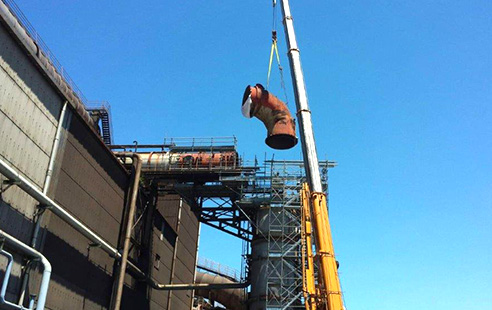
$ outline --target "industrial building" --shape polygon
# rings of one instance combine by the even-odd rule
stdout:
[[[256,160],[251,163],[240,157],[235,137],[165,139],[151,145],[113,145],[110,106],[104,102],[89,102],[65,71],[14,2],[0,1],[0,268],[2,272],[2,288],[0,292],[0,309],[212,309],[216,301],[228,309],[305,309],[304,269],[306,245],[303,241],[301,188],[306,181],[304,161]],[[244,241],[243,270],[235,271],[197,256],[200,225],[208,225]],[[327,191],[328,169],[337,165],[331,161],[320,161],[319,166],[323,191]]]

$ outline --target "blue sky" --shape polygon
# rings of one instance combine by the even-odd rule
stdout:
[[[339,166],[330,172],[330,215],[347,309],[492,309],[492,228],[492,113],[491,108],[492,56],[492,1],[330,1],[292,0],[292,8],[313,117],[319,156],[339,161]],[[20,7],[88,98],[111,102],[116,143],[160,143],[165,136],[238,136],[240,152],[248,158],[273,153],[263,143],[266,133],[260,121],[242,118],[239,102],[246,85],[266,81],[272,14],[270,1],[37,1],[17,0]],[[241,243],[203,227],[202,239],[214,241],[202,246],[204,256],[238,267]],[[279,44],[292,109],[294,105],[283,33],[279,32]],[[299,158],[300,150],[298,146],[295,150],[274,153],[276,158]],[[282,98],[278,76],[274,70],[271,90]]]

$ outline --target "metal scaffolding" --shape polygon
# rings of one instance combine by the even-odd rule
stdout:
[[[261,164],[257,159],[252,163],[246,163],[237,154],[235,141],[215,139],[194,139],[184,142],[180,139],[172,139],[161,145],[112,145],[112,149],[119,149],[136,151],[146,158],[143,169],[147,179],[156,184],[158,193],[177,193],[186,200],[201,222],[244,240],[243,254],[244,260],[241,270],[240,279],[251,281],[251,291],[248,303],[251,310],[266,309],[304,309],[302,261],[301,214],[300,190],[306,179],[303,160],[265,160]],[[233,161],[225,161],[209,162],[205,165],[194,165],[190,167],[181,167],[182,163],[181,159],[198,153],[204,158],[212,154],[227,154],[234,152]],[[320,172],[323,191],[327,192],[328,169],[337,166],[335,161],[320,161]],[[152,154],[170,154],[169,164],[156,164],[153,160]],[[167,157],[158,157],[162,162]]]
[[[250,273],[252,281],[251,309],[304,309],[302,268],[301,213],[300,192],[302,185],[306,180],[303,161],[273,160],[265,160],[264,165],[257,171],[253,185],[254,191],[243,193],[243,200],[256,202],[255,228],[256,232],[252,245],[252,250],[250,266]],[[328,168],[334,167],[337,163],[330,161],[320,162],[320,167],[324,190],[327,190],[327,176]]]
[[[305,180],[304,166],[301,161],[267,161],[271,178],[271,199],[268,218],[268,233],[267,280],[266,309],[304,309],[302,289],[302,284],[301,227],[301,214],[300,191]],[[326,190],[327,184],[327,168],[335,164],[327,162],[320,163],[323,186]]]

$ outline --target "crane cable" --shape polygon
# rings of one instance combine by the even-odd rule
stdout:
[[[273,63],[274,53],[275,53],[276,58],[280,76],[281,83],[281,87],[284,93],[286,104],[288,104],[288,98],[283,76],[283,67],[281,66],[277,42],[277,36],[276,23],[277,19],[276,15],[277,9],[276,0],[273,0],[273,5],[272,38],[272,42],[269,61],[267,79],[267,88],[268,90],[270,80],[272,64]]]
[[[270,79],[272,63],[273,61],[274,52],[275,52],[277,61],[277,64],[279,68],[279,69],[281,73],[283,69],[281,66],[280,61],[277,44],[277,35],[276,30],[272,30],[272,43],[270,55],[268,70],[267,81],[267,87],[268,89]]]

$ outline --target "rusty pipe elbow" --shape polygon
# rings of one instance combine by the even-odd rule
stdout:
[[[285,149],[289,149],[295,146],[298,140],[296,136],[295,126],[295,122],[286,104],[270,93],[259,83],[254,86],[247,86],[243,96],[242,107],[242,112],[245,117],[250,118],[254,116],[261,120],[264,124],[267,130],[267,136],[265,143],[272,148],[281,150]]]

